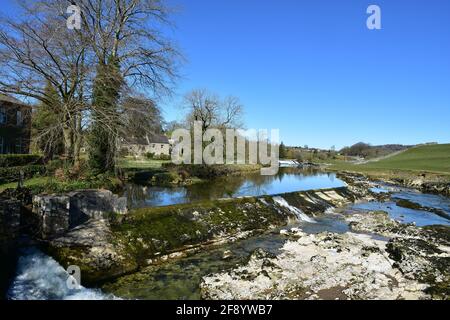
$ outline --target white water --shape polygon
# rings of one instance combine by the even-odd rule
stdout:
[[[31,248],[26,250],[19,259],[16,277],[13,282],[8,292],[8,299],[17,300],[109,300],[116,299],[114,296],[105,294],[97,289],[89,289],[82,287],[79,289],[69,289],[66,282],[69,276],[65,269],[53,259],[36,248]]]
[[[316,221],[312,218],[309,217],[298,208],[295,207],[290,205],[289,204],[285,199],[279,196],[275,197],[273,197],[274,202],[281,206],[286,208],[291,212],[295,214],[299,220],[304,221],[311,223],[316,223]]]

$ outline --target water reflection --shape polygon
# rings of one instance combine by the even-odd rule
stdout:
[[[243,176],[223,177],[202,183],[184,187],[175,187],[171,188],[147,186],[132,184],[127,185],[125,195],[127,196],[130,207],[135,208],[158,206],[187,203],[204,200],[212,200],[216,199],[249,196],[271,195],[299,191],[317,189],[341,187],[345,185],[341,180],[337,179],[335,173],[327,173],[315,170],[303,170],[292,168],[281,168],[278,174],[274,176],[263,176],[258,172]]]

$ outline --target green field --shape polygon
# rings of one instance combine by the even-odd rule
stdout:
[[[119,160],[119,167],[123,169],[159,169],[166,163],[170,163],[171,161],[164,160],[142,159],[135,159],[131,157],[126,157],[128,158],[123,158]]]
[[[346,170],[370,172],[394,170],[404,171],[427,172],[442,174],[450,174],[450,144],[444,144],[440,145],[434,145],[418,146],[410,149],[400,154],[378,161],[357,165],[346,162],[338,162],[333,164],[330,168],[337,170]]]

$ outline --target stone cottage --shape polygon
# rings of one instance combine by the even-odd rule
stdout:
[[[127,150],[128,154],[139,157],[145,156],[145,155],[150,153],[156,156],[170,156],[171,150],[171,145],[168,138],[164,135],[160,134],[155,134],[151,135],[147,135],[144,137],[138,138],[134,137],[122,140],[121,148]]]

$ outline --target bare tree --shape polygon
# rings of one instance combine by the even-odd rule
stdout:
[[[169,24],[168,19],[170,11],[162,0],[80,0],[78,4],[81,8],[82,14],[82,28],[80,33],[86,32],[92,44],[92,49],[97,59],[98,73],[102,69],[117,70],[116,79],[107,79],[106,82],[123,81],[121,85],[113,85],[113,90],[103,94],[103,98],[109,95],[109,101],[94,98],[92,108],[96,130],[90,149],[99,156],[104,150],[107,154],[106,167],[110,168],[114,167],[115,155],[120,131],[118,119],[118,103],[124,90],[128,88],[158,97],[171,93],[173,83],[176,78],[177,62],[181,57],[172,42],[164,38],[160,30],[163,25]],[[99,152],[94,149],[104,142],[95,139],[99,132],[108,132],[100,134],[108,138],[107,145]]]
[[[177,78],[177,66],[182,57],[173,42],[163,36],[160,30],[163,26],[170,25],[169,18],[171,11],[162,0],[80,0],[76,2],[81,8],[83,22],[80,34],[86,33],[91,42],[92,48],[100,64],[107,64],[112,57],[119,62],[123,76],[127,81],[128,85],[135,89],[139,88],[147,91],[151,89],[153,94],[170,94],[174,83]]]
[[[60,118],[60,128],[49,128],[48,131],[62,128],[66,158],[77,159],[81,145],[82,131],[95,120],[108,134],[109,143],[117,143],[121,124],[119,102],[124,91],[131,87],[145,96],[158,98],[171,92],[176,76],[177,64],[182,58],[173,44],[162,36],[162,27],[169,24],[170,9],[160,0],[20,0],[23,17],[2,18],[0,22],[0,93],[24,97],[33,102],[37,100],[49,106]],[[100,87],[108,90],[107,84],[120,81],[114,101],[108,102],[111,108],[105,108],[105,104],[99,103],[94,97],[96,75],[99,68],[103,68],[105,83],[100,83]],[[82,25],[80,30],[69,30],[66,25],[67,7],[74,4],[81,8]],[[59,97],[57,104],[45,91],[45,87],[48,82],[57,90]],[[53,136],[48,132],[42,132],[47,136]]]
[[[154,134],[160,134],[162,131],[162,118],[161,113],[155,102],[147,98],[137,96],[139,97],[126,97],[121,104],[120,111],[121,130],[119,134],[122,138],[131,137],[137,137],[142,138]]]
[[[202,124],[202,128],[204,131],[211,127],[222,128],[241,128],[243,124],[242,125],[243,108],[238,98],[230,96],[222,100],[217,95],[210,92],[205,89],[198,89],[192,91],[185,96],[184,101],[184,106],[188,111],[187,119],[188,123],[192,123],[194,121],[200,121]]]
[[[23,17],[2,17],[0,21],[0,93],[20,96],[32,101],[39,101],[51,107],[60,119],[60,128],[49,128],[49,131],[62,129],[64,138],[65,154],[68,159],[77,158],[75,146],[79,144],[81,137],[80,132],[81,114],[86,105],[82,93],[82,82],[89,77],[87,42],[73,35],[66,27],[66,19],[63,15],[67,6],[47,6],[47,1],[21,1]],[[48,82],[56,89],[60,98],[56,101],[45,89]],[[46,135],[52,135],[48,131]]]

